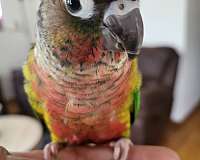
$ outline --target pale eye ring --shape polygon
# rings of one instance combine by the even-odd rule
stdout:
[[[81,10],[82,7],[81,6],[80,0],[65,0],[65,3],[67,8],[71,13],[75,13]]]
[[[63,0],[65,4],[65,6],[68,12],[73,16],[78,17],[82,19],[87,19],[91,18],[94,14],[95,10],[95,5],[94,0]]]

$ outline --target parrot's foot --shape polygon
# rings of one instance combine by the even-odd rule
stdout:
[[[54,158],[55,157],[56,157],[60,149],[64,147],[62,143],[50,143],[45,146],[43,151],[44,155],[44,160],[53,160]]]
[[[126,138],[122,138],[120,139],[116,142],[111,142],[110,145],[112,147],[114,147],[114,151],[113,156],[114,160],[127,160],[130,147],[134,145],[133,144],[131,140]]]

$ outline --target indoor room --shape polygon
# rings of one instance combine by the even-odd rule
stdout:
[[[4,160],[2,155],[9,157],[14,160],[20,157],[29,160],[41,160],[46,156],[50,160],[49,156],[56,150],[58,152],[64,148],[60,155],[68,159],[72,153],[82,157],[82,159],[97,159],[108,160],[112,155],[111,149],[103,144],[112,144],[116,160],[144,160],[180,160],[196,160],[200,159],[200,60],[200,0],[156,0],[152,1],[146,0],[0,0],[0,147],[0,160]],[[90,144],[94,145],[94,149],[89,148]],[[60,143],[65,143],[65,147],[61,147]],[[86,154],[89,157],[83,158]]]

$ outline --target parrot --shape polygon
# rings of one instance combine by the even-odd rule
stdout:
[[[44,147],[44,160],[50,160],[58,153],[58,149],[64,144],[67,146],[76,145],[94,144],[96,145],[109,143],[110,147],[113,147],[113,158],[117,160],[126,160],[128,155],[128,151],[133,144],[130,139],[131,130],[131,126],[137,116],[140,109],[140,92],[142,77],[138,65],[138,56],[142,47],[144,31],[143,22],[140,10],[140,4],[139,0],[40,0],[40,4],[38,8],[37,15],[35,38],[36,42],[29,52],[26,60],[23,66],[24,86],[30,105],[36,114],[43,119],[50,133],[51,138],[51,142]]]

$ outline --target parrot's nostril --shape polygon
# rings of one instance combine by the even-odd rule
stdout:
[[[123,4],[119,4],[119,9],[122,10],[125,8],[124,4],[122,3]]]
[[[125,0],[119,0],[119,9],[122,10],[125,8],[124,1]]]

